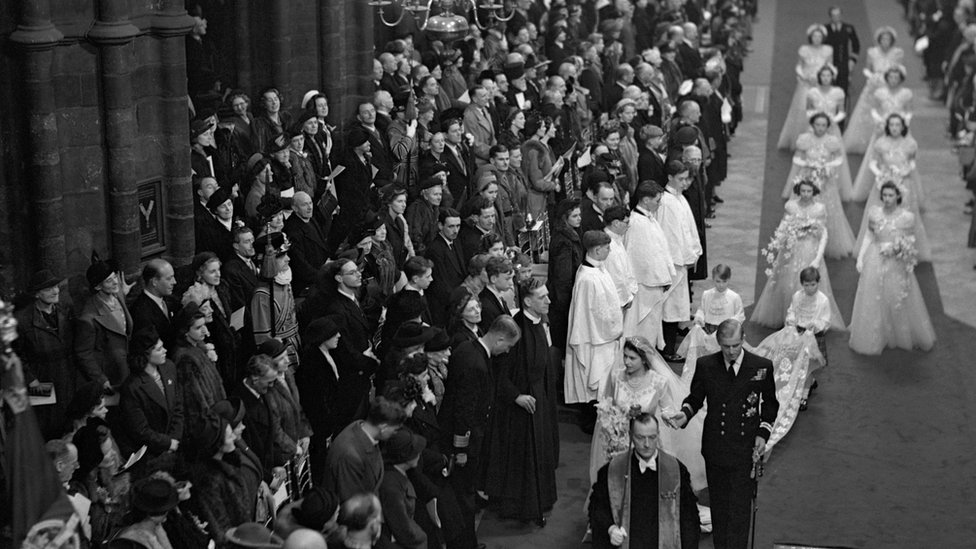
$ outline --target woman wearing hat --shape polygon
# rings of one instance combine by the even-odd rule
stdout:
[[[189,440],[209,418],[209,411],[213,404],[226,398],[225,384],[220,375],[215,364],[216,355],[213,350],[206,342],[209,332],[206,323],[206,315],[196,303],[190,302],[184,306],[176,318],[175,327],[177,333],[171,358],[176,365],[178,382],[182,397],[185,422],[184,427],[185,439]]]
[[[811,87],[817,85],[817,74],[819,70],[833,60],[833,48],[823,42],[827,32],[825,26],[818,24],[809,26],[806,33],[808,43],[800,46],[798,52],[798,61],[795,69],[797,80],[796,89],[783,127],[778,140],[778,149],[790,149],[794,147],[796,137],[806,129],[806,92]]]
[[[112,549],[129,549],[133,548],[156,549],[174,549],[163,526],[169,512],[176,508],[179,502],[179,493],[172,483],[160,478],[147,478],[136,482],[132,488],[131,499],[132,509],[126,519],[127,524],[107,546]]]
[[[233,192],[231,187],[219,187],[207,200],[206,207],[212,215],[211,219],[201,221],[198,225],[196,236],[196,249],[197,253],[208,251],[214,252],[218,257],[225,258],[230,257],[233,253],[233,238],[232,233],[234,226],[234,210]]]
[[[238,350],[241,344],[241,336],[231,325],[231,316],[233,312],[231,307],[230,290],[227,285],[221,283],[221,269],[222,261],[213,253],[205,252],[196,255],[190,265],[194,278],[194,284],[183,294],[182,305],[193,302],[206,314],[209,334],[208,341],[212,343],[217,356],[216,365],[226,388],[235,385],[240,378]]]
[[[60,284],[63,280],[46,269],[32,274],[26,293],[34,298],[29,305],[16,312],[18,336],[12,346],[23,363],[25,375],[32,388],[43,382],[52,383],[56,401],[50,405],[33,407],[45,439],[53,438],[61,427],[65,412],[78,384],[77,371],[73,356],[74,319],[69,309],[60,304]]]
[[[84,494],[91,502],[89,516],[91,531],[91,547],[98,547],[116,531],[129,507],[130,477],[129,473],[120,473],[122,457],[110,429],[102,418],[90,418],[87,424],[76,432],[71,440],[78,450],[78,467],[70,484],[70,492]]]
[[[76,324],[74,350],[83,374],[88,380],[95,381],[107,387],[119,385],[128,375],[127,355],[129,338],[133,328],[132,319],[125,303],[125,296],[131,287],[125,282],[113,261],[102,261],[93,253],[93,261],[85,275],[92,295],[85,304]]]
[[[363,250],[362,257],[363,284],[366,288],[367,297],[364,306],[364,313],[371,319],[378,323],[382,306],[394,292],[394,288],[401,276],[401,272],[397,265],[394,248],[390,241],[388,226],[381,217],[369,211],[360,227],[350,235],[349,246]],[[365,240],[366,246],[361,245]]]
[[[218,547],[226,547],[228,530],[238,525],[254,520],[257,503],[266,494],[267,486],[262,480],[260,465],[256,469],[249,460],[243,459],[237,449],[238,436],[230,423],[222,417],[215,415],[214,420],[206,423],[195,434],[191,448],[195,451],[188,457],[188,474],[195,488],[191,496],[190,507],[206,524],[206,529],[211,538],[216,541]]]
[[[879,108],[874,93],[885,84],[885,75],[890,68],[899,66],[903,63],[904,55],[903,49],[894,45],[898,34],[891,26],[882,26],[874,32],[875,45],[867,49],[867,65],[864,71],[867,79],[850,117],[844,135],[844,145],[848,153],[863,154],[874,132],[875,124],[870,110]]]
[[[120,408],[123,414],[123,440],[131,444],[132,450],[144,445],[148,448],[145,458],[152,459],[167,457],[154,463],[154,467],[171,467],[176,464],[175,454],[183,437],[183,416],[182,393],[177,382],[176,366],[166,358],[166,349],[152,324],[134,332],[129,348],[130,376],[122,385],[120,397]]]

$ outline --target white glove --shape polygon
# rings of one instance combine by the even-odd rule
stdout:
[[[608,531],[610,538],[611,544],[615,546],[621,546],[624,540],[627,536],[627,532],[623,527],[619,527],[615,525],[609,528]]]

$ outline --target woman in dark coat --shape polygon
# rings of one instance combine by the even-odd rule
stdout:
[[[166,358],[166,349],[152,324],[134,332],[129,349],[130,375],[122,385],[120,399],[120,408],[123,418],[121,439],[129,444],[134,451],[145,444],[147,451],[143,463],[151,466],[150,470],[171,469],[176,465],[176,454],[183,436],[183,416],[182,393],[177,382],[176,366]]]
[[[482,335],[479,326],[481,322],[481,303],[479,297],[472,293],[462,293],[459,297],[452,301],[448,309],[449,317],[447,329],[451,339],[451,347],[455,348],[463,342],[476,340]]]
[[[216,541],[218,547],[225,546],[225,533],[229,528],[255,520],[255,510],[262,487],[262,471],[260,465],[243,458],[236,447],[237,435],[231,425],[220,416],[214,422],[208,423],[198,432],[193,445],[195,455],[189,461],[189,476],[195,488],[191,495],[190,510],[207,523],[207,533]]]
[[[171,359],[176,364],[177,380],[182,397],[185,422],[184,427],[184,439],[188,442],[207,422],[213,420],[209,410],[217,402],[226,398],[226,391],[213,360],[213,347],[204,342],[209,332],[206,325],[206,316],[195,303],[188,303],[177,317],[176,328],[177,334]]]
[[[578,231],[582,220],[579,201],[567,199],[561,202],[556,210],[557,218],[554,225],[550,242],[547,285],[550,292],[551,305],[549,314],[552,345],[561,351],[565,349],[568,326],[568,316],[576,273],[585,256],[580,236]]]
[[[406,210],[407,200],[407,192],[405,188],[396,187],[383,190],[383,202],[386,210],[382,217],[386,230],[386,240],[392,248],[396,269],[402,270],[404,262],[410,257],[415,255],[412,242],[409,237],[409,232],[404,214]]]
[[[37,383],[52,382],[56,402],[50,405],[33,407],[46,439],[56,438],[63,423],[68,404],[72,398],[78,383],[76,367],[73,358],[73,319],[69,309],[60,305],[60,279],[46,269],[33,274],[27,292],[35,298],[29,305],[16,313],[18,336],[13,345],[24,366],[26,381],[33,386]]]

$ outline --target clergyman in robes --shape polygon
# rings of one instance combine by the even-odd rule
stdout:
[[[658,449],[659,422],[652,413],[643,412],[631,419],[631,449],[617,455],[598,471],[590,500],[589,511],[593,549],[693,549],[698,547],[700,527],[696,496],[692,490],[688,471],[677,458]]]
[[[657,214],[657,218],[666,237],[677,274],[668,292],[664,305],[663,316],[663,335],[665,342],[663,357],[670,362],[684,360],[676,355],[676,342],[680,322],[690,321],[690,290],[688,282],[688,272],[695,264],[702,253],[701,245],[692,211],[683,193],[691,183],[690,169],[681,161],[670,161],[667,166],[668,182]]]
[[[491,507],[501,517],[545,524],[545,516],[552,508],[557,498],[555,471],[558,464],[559,441],[556,404],[556,373],[551,356],[552,343],[546,318],[550,302],[546,285],[538,278],[529,278],[520,285],[521,310],[513,316],[523,335],[511,352],[496,358],[496,398],[491,417],[491,434],[486,489]]]
[[[641,335],[658,349],[664,348],[662,321],[666,292],[677,275],[676,267],[671,255],[668,240],[656,216],[665,190],[654,182],[645,182],[638,186],[633,196],[633,209],[625,241],[626,248],[638,286],[634,303],[625,313],[624,336]]]
[[[623,332],[623,312],[614,283],[604,265],[610,250],[610,238],[604,231],[587,231],[582,238],[586,255],[577,272],[570,308],[565,366],[564,390],[566,403],[587,403],[596,400],[604,391],[610,372],[619,361],[621,339]]]

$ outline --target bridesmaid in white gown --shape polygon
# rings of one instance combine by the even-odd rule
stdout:
[[[891,114],[886,122],[884,135],[875,140],[870,158],[864,158],[871,176],[865,180],[873,181],[872,191],[867,200],[865,213],[873,206],[881,204],[880,191],[882,184],[888,181],[896,183],[902,192],[903,207],[915,215],[915,238],[919,261],[931,261],[931,246],[923,223],[922,214],[925,208],[924,193],[916,168],[917,143],[908,133],[907,126],[903,118],[897,114]],[[869,216],[864,214],[858,235],[856,249],[860,250],[861,244],[869,231]]]
[[[820,290],[829,298],[831,313],[831,329],[844,330],[844,324],[832,292],[830,281],[823,257],[825,246],[831,236],[825,227],[826,212],[823,204],[814,199],[820,191],[811,181],[803,180],[795,184],[796,197],[785,204],[785,214],[773,238],[776,251],[771,251],[772,245],[763,250],[771,266],[767,271],[768,278],[749,321],[765,326],[778,329],[782,327],[794,294],[801,289],[799,273],[806,267],[816,267],[821,275]]]
[[[840,124],[845,118],[846,114],[844,110],[845,96],[842,89],[833,85],[836,75],[836,69],[831,65],[825,65],[818,73],[818,86],[807,91],[807,109],[806,113],[812,124],[813,116],[818,113],[824,113],[829,117],[831,122],[828,126],[828,132],[836,137],[841,146],[840,164],[836,171],[836,181],[841,200],[850,201],[852,192],[852,183],[850,169],[847,159],[847,155],[842,143]]]
[[[885,85],[885,74],[892,67],[901,66],[904,58],[904,52],[902,48],[894,46],[897,38],[897,32],[890,26],[885,26],[875,30],[874,37],[877,45],[868,48],[866,67],[864,71],[867,80],[848,122],[844,137],[845,150],[849,153],[864,154],[874,132],[875,122],[871,114],[872,109],[878,110],[878,104],[874,94],[879,89]]]
[[[787,117],[779,137],[778,144],[779,149],[793,148],[797,136],[805,130],[807,125],[806,106],[806,91],[817,84],[817,74],[821,68],[833,60],[833,48],[823,43],[826,33],[826,28],[818,23],[809,27],[806,32],[808,44],[801,45],[798,51],[798,61],[795,69],[797,80],[796,88]]]
[[[860,273],[851,320],[849,345],[855,352],[872,355],[881,354],[886,347],[929,350],[934,346],[936,336],[914,272],[915,262],[913,251],[916,215],[899,205],[903,198],[899,187],[890,181],[881,186],[879,194],[882,205],[872,206],[866,213],[870,229],[858,255],[857,268]]]
[[[891,114],[899,113],[907,125],[911,120],[913,104],[913,92],[903,84],[906,76],[904,66],[892,66],[885,74],[885,85],[877,89],[874,94],[877,105],[870,113],[874,122],[874,130],[865,152],[864,159],[872,158],[872,151],[875,141],[884,134],[885,124]],[[874,181],[867,162],[863,161],[854,180],[853,201],[864,201],[873,193],[872,189]]]
[[[846,172],[849,181],[849,174],[843,161],[845,157],[840,136],[827,132],[830,125],[830,119],[825,113],[819,113],[812,116],[811,131],[800,136],[797,140],[797,149],[793,159],[793,165],[783,191],[783,198],[794,197],[794,188],[798,180],[803,179],[812,181],[818,185],[818,200],[824,205],[826,213],[825,226],[830,237],[827,241],[825,253],[830,258],[842,258],[851,255],[855,248],[855,237],[843,209],[840,192],[840,181]]]

